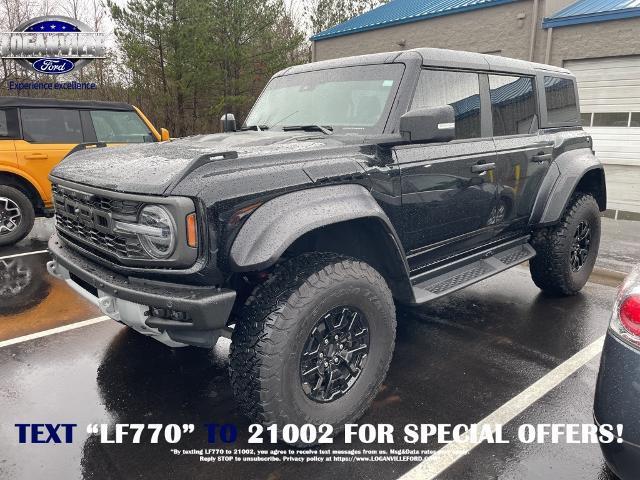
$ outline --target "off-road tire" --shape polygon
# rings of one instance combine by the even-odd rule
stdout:
[[[5,185],[0,185],[0,198],[4,197],[14,202],[19,207],[21,215],[21,219],[16,229],[10,232],[0,233],[0,246],[5,246],[12,245],[18,242],[28,235],[32,228],[35,220],[35,214],[33,205],[27,196],[19,190],[13,187]]]
[[[386,375],[394,348],[396,327],[395,308],[391,293],[385,281],[377,271],[364,262],[330,253],[315,253],[302,255],[281,263],[265,283],[258,287],[247,301],[233,333],[230,355],[230,373],[233,390],[240,409],[252,421],[264,424],[332,424],[336,432],[341,430],[345,423],[353,422],[361,416],[375,396]],[[367,318],[369,329],[369,354],[359,376],[343,396],[327,403],[316,402],[305,395],[300,377],[300,357],[305,343],[315,324],[325,313],[345,304],[359,309]]]
[[[594,197],[589,194],[577,192],[572,196],[559,224],[538,230],[533,237],[532,242],[537,254],[530,262],[530,271],[534,282],[541,290],[554,295],[568,296],[577,294],[585,285],[594,267],[599,247],[601,227],[599,207]],[[572,246],[577,229],[581,222],[587,222],[591,229],[591,240],[588,255],[584,264],[577,272],[572,270],[570,262]]]

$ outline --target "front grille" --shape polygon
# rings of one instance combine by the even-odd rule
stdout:
[[[101,253],[116,259],[139,260],[147,260],[151,259],[141,245],[137,235],[115,232],[113,228],[114,220],[135,222],[138,210],[143,203],[135,201],[110,198],[103,194],[98,195],[64,187],[54,184],[52,188],[56,217],[56,226],[59,233],[68,241]]]
[[[53,183],[52,190],[55,199],[66,199],[70,198],[75,200],[79,197],[83,197],[85,201],[83,203],[92,208],[111,213],[128,216],[136,216],[141,203],[136,201],[115,199],[102,195],[86,194],[80,191],[64,188]]]

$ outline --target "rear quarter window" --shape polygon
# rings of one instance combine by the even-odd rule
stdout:
[[[547,119],[547,123],[560,125],[563,124],[574,124],[579,123],[579,117],[576,94],[575,82],[573,79],[550,76],[544,76],[544,82],[546,99]]]

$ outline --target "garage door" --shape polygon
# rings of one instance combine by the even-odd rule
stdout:
[[[565,61],[565,67],[571,70],[577,77],[580,96],[581,110],[583,114],[583,123],[594,139],[594,148],[598,156],[604,163],[640,165],[640,56],[626,56],[595,59]]]

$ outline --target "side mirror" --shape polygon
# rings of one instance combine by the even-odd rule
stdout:
[[[455,112],[452,106],[446,104],[445,106],[421,108],[412,110],[401,116],[400,121],[400,132],[404,141],[413,142],[445,142],[455,139]]]
[[[170,135],[169,131],[165,128],[161,128],[160,131],[161,137],[161,141],[169,141],[170,139]]]
[[[230,113],[225,113],[221,118],[221,127],[223,132],[235,132],[236,130],[236,120],[234,114]]]

